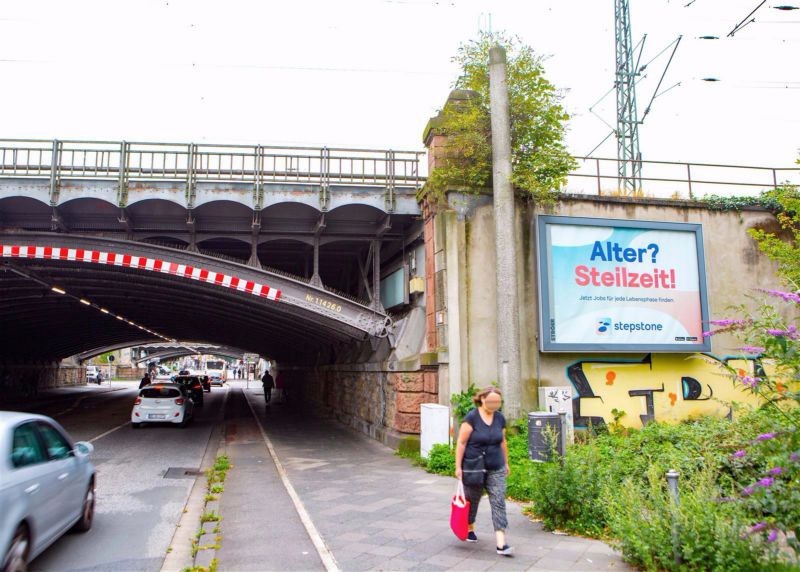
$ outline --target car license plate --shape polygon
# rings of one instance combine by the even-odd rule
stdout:
[[[165,419],[167,415],[163,414],[149,414],[148,417],[148,419]]]

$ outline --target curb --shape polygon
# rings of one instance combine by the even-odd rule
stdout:
[[[218,520],[202,523],[196,537],[197,549],[192,562],[191,570],[216,570],[217,554],[222,542],[222,518]],[[225,492],[216,494],[216,500],[204,500],[207,489],[202,492],[204,502],[201,515],[211,513],[220,516],[220,497]],[[212,467],[215,460],[227,452],[225,435],[223,434],[220,438],[217,450],[212,460]]]
[[[213,467],[216,458],[221,447],[224,447],[225,438],[224,431],[224,413],[229,394],[227,391],[222,406],[223,418],[216,424],[211,433],[200,467],[204,477],[196,478],[186,502],[180,519],[177,524],[166,555],[160,569],[161,572],[179,572],[194,567],[195,558],[192,554],[192,542],[199,522],[206,506],[205,498],[207,487],[205,472]]]

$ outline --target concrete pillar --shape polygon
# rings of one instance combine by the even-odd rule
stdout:
[[[504,411],[509,420],[521,416],[521,378],[519,330],[519,305],[517,287],[517,264],[515,230],[515,211],[514,192],[511,182],[511,141],[508,90],[506,78],[506,53],[502,47],[494,46],[489,53],[491,130],[492,136],[493,191],[495,231],[497,301],[497,329],[498,379],[504,395]]]

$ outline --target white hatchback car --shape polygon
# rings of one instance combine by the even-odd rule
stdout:
[[[93,521],[95,504],[95,470],[89,459],[93,446],[85,442],[74,442],[59,424],[49,417],[27,413],[0,411],[0,570],[17,572],[26,569],[29,562],[71,528],[84,532],[90,529]]]
[[[145,423],[167,423],[178,424],[184,428],[193,418],[194,405],[184,386],[174,383],[155,383],[140,389],[131,413],[131,421],[133,429],[138,429]]]

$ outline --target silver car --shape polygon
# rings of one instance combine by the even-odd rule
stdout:
[[[18,572],[27,570],[27,564],[68,530],[88,531],[91,527],[94,515],[95,493],[95,470],[89,458],[94,446],[85,442],[73,442],[64,429],[51,418],[35,414],[0,411],[0,528],[0,571],[5,572]]]

